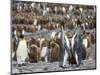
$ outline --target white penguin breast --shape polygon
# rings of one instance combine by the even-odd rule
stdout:
[[[41,53],[41,57],[45,57],[47,53],[47,47],[43,47]]]

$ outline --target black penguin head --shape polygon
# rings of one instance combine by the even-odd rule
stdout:
[[[23,39],[24,37],[24,35],[20,35],[20,39]]]

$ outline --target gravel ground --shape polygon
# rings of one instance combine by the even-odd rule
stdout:
[[[46,72],[59,71],[64,71],[73,70],[77,70],[81,69],[79,70],[88,69],[95,69],[96,67],[96,65],[95,60],[84,60],[83,63],[83,65],[81,65],[78,67],[77,68],[74,64],[73,66],[66,64],[66,68],[62,68],[58,66],[59,64],[59,62],[56,62],[48,63],[40,61],[39,63],[30,63],[25,66],[18,67],[18,66],[15,61],[14,63],[13,61],[12,66],[12,74],[19,73],[29,73],[33,72],[31,73],[42,72]]]
[[[19,73],[29,73],[33,72],[31,73],[42,72],[46,72],[59,71],[63,71],[76,70],[91,69],[95,69],[96,68],[95,53],[96,47],[95,49],[96,45],[92,45],[88,50],[89,51],[89,55],[88,60],[84,60],[83,63],[83,65],[81,65],[78,67],[77,68],[74,64],[73,66],[69,65],[66,63],[66,68],[63,68],[59,67],[59,62],[54,62],[48,63],[40,61],[41,62],[35,63],[29,63],[25,66],[18,67],[18,66],[16,61],[12,61],[12,74]]]

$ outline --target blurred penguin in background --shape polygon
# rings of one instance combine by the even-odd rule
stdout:
[[[24,35],[20,35],[19,43],[16,51],[17,62],[19,67],[21,66],[25,66],[26,65],[26,61],[28,58],[28,54],[29,50],[28,50],[26,41],[24,37]]]

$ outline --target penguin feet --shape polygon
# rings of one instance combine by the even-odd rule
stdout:
[[[65,66],[61,65],[58,66],[62,68],[64,68],[62,69],[67,68]]]
[[[25,63],[23,63],[22,66],[27,66],[27,64]]]
[[[23,64],[18,64],[18,67],[27,66],[27,64],[25,63],[21,63]]]
[[[23,64],[18,64],[18,67],[21,67],[22,65]]]

